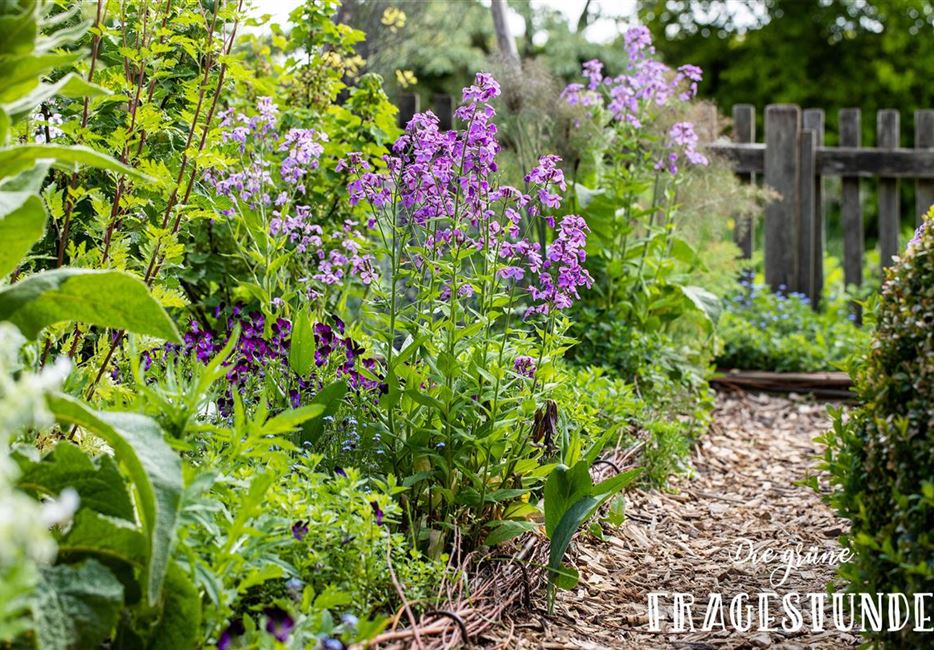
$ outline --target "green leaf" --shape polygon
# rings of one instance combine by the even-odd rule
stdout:
[[[0,79],[4,79],[0,89],[0,103],[6,104],[23,96],[33,90],[38,84],[40,77],[52,69],[67,66],[81,58],[82,52],[32,55],[9,57],[0,57]]]
[[[25,192],[36,194],[40,192],[43,183],[50,167],[50,163],[39,163],[35,165],[15,176],[6,178],[0,182],[0,191],[7,192]]]
[[[111,94],[109,91],[97,85],[87,82],[84,78],[73,73],[68,73],[55,83],[41,83],[28,94],[5,105],[4,108],[14,121],[30,113],[38,106],[49,99],[58,95],[71,98],[90,97]]]
[[[56,496],[67,487],[75,489],[80,496],[82,509],[91,509],[104,515],[135,521],[135,512],[123,478],[110,455],[101,455],[96,464],[80,448],[70,442],[61,442],[38,463],[22,457],[17,457],[20,467],[20,475],[17,482],[19,488],[39,496]]]
[[[47,216],[42,200],[34,194],[27,192],[0,192],[0,242],[4,242],[0,249],[0,278],[10,273],[44,233]]]
[[[598,504],[597,500],[587,495],[575,502],[564,514],[556,527],[552,536],[549,551],[549,574],[553,584],[557,584],[555,580],[559,573],[566,550],[574,534]]]
[[[715,323],[719,318],[722,309],[722,305],[720,299],[716,295],[701,287],[693,286],[683,286],[679,288],[683,294],[711,323]]]
[[[499,544],[514,538],[537,528],[537,524],[531,521],[511,520],[491,522],[494,528],[484,541],[484,545],[493,546]]]
[[[582,461],[575,464],[573,468],[562,465],[556,466],[546,481],[544,489],[544,511],[546,535],[551,539],[559,523],[568,509],[582,497],[590,494],[593,485],[589,472],[590,463]]]
[[[148,564],[142,581],[149,605],[157,602],[168,566],[175,535],[183,486],[180,460],[164,440],[162,431],[154,420],[141,414],[95,411],[79,401],[64,395],[53,395],[47,399],[51,411],[60,422],[81,427],[101,438],[113,448],[116,457],[129,476],[136,491],[143,530],[148,542]]]
[[[295,409],[290,409],[283,412],[266,421],[263,425],[262,430],[263,434],[270,435],[291,432],[307,421],[321,416],[326,408],[321,404],[309,404]]]
[[[642,472],[642,468],[637,467],[615,475],[595,485],[590,493],[602,503],[621,490],[629,486]]]
[[[312,400],[310,404],[319,404],[325,406],[321,417],[317,417],[307,421],[303,426],[300,438],[300,443],[317,441],[325,427],[324,417],[332,416],[336,413],[347,390],[347,386],[345,380],[337,380],[319,391]]]
[[[576,568],[566,564],[563,564],[552,572],[552,584],[559,589],[568,590],[572,589],[579,583],[580,577],[579,573]]]
[[[175,342],[182,342],[173,322],[141,281],[123,272],[64,268],[35,274],[0,292],[0,320],[7,320],[16,325],[27,338],[34,340],[45,327],[63,321],[76,321],[153,336]]]
[[[140,567],[146,564],[147,546],[146,539],[135,525],[131,525],[124,520],[105,516],[83,506],[78,512],[68,533],[58,544],[59,557],[73,555],[95,555],[107,560],[117,559]]]
[[[170,567],[166,577],[161,618],[150,634],[147,650],[178,650],[196,648],[199,638],[202,609],[199,592],[189,577],[178,565],[173,563]]]
[[[72,146],[49,144],[26,144],[0,147],[0,178],[16,175],[27,170],[40,160],[53,160],[62,163],[79,164],[124,174],[139,181],[148,182],[157,182],[133,168],[122,164],[113,158],[85,146],[77,145]]]
[[[97,647],[111,633],[123,603],[123,584],[103,565],[92,559],[78,565],[61,564],[44,568],[36,591],[37,601],[34,611],[39,647],[43,650],[80,650]]]
[[[301,310],[294,319],[289,353],[289,364],[292,370],[302,377],[307,376],[311,370],[314,362],[314,356],[316,345],[309,312],[307,308]]]

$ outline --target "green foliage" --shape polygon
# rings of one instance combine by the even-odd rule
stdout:
[[[726,309],[720,320],[717,334],[723,345],[716,358],[718,366],[725,368],[758,369],[785,372],[818,372],[838,369],[854,351],[865,348],[868,343],[868,332],[854,323],[855,318],[851,302],[844,296],[824,300],[820,312],[814,311],[807,297],[796,293],[787,295],[773,292],[747,278],[743,280],[741,286],[725,299]]]
[[[934,538],[931,531],[934,518],[934,493],[931,436],[934,413],[934,228],[934,213],[927,214],[924,228],[886,275],[877,314],[877,326],[868,352],[855,360],[853,372],[860,406],[848,414],[836,411],[833,431],[819,439],[826,445],[824,468],[829,471],[832,487],[830,502],[852,524],[843,541],[855,554],[855,560],[840,567],[854,592],[914,594],[934,589]],[[890,647],[918,647],[924,644],[923,634],[912,632],[914,621],[899,632],[868,633],[873,638]]]
[[[544,503],[545,533],[551,541],[548,566],[552,592],[549,602],[549,609],[553,608],[553,587],[558,586],[569,589],[576,585],[576,580],[568,580],[570,575],[561,567],[563,558],[572,537],[579,527],[591,517],[601,505],[632,483],[641,473],[641,468],[634,468],[611,477],[595,485],[590,476],[591,459],[584,458],[572,467],[559,465],[553,469],[544,486]]]

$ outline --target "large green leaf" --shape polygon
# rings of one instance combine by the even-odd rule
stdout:
[[[0,248],[0,277],[9,274],[44,233],[47,216],[42,200],[34,194],[27,192],[0,192],[0,242],[4,242]]]
[[[69,486],[77,491],[80,497],[82,510],[90,509],[111,517],[118,517],[134,523],[136,516],[123,476],[119,472],[112,457],[104,454],[95,463],[77,446],[69,442],[61,442],[39,462],[17,456],[20,467],[20,475],[17,482],[18,487],[39,497],[56,496]]]
[[[96,647],[111,633],[123,603],[123,587],[119,580],[103,565],[92,559],[78,565],[60,564],[42,569],[40,583],[36,591],[37,601],[34,611],[39,645],[40,650],[82,650]]]
[[[188,576],[177,564],[173,564],[168,571],[161,618],[150,635],[146,650],[178,650],[195,648],[199,639],[202,606],[199,592]]]
[[[82,507],[75,516],[74,521],[67,534],[58,543],[59,558],[66,558],[76,556],[98,556],[107,560],[120,560],[141,567],[145,566],[147,557],[147,543],[145,538],[136,526],[130,524],[124,520],[106,516],[88,508]]]
[[[35,274],[0,292],[0,321],[7,320],[16,325],[27,338],[35,339],[42,329],[57,322],[76,321],[150,335],[180,343],[180,337],[172,321],[141,281],[123,272],[63,268]]]
[[[0,11],[0,33],[3,37],[0,41],[0,55],[6,56],[27,54],[33,50],[38,33],[38,27],[36,9],[36,1],[21,4],[22,11],[15,14],[13,6],[3,6],[4,11]]]
[[[304,378],[311,370],[314,362],[314,356],[316,345],[309,312],[307,308],[299,311],[294,320],[290,339],[289,362],[291,369]]]
[[[0,177],[12,176],[27,170],[39,160],[53,160],[63,163],[79,164],[121,173],[145,182],[154,182],[154,180],[135,169],[122,164],[113,158],[82,145],[71,146],[50,144],[25,144],[0,147]]]
[[[179,513],[183,484],[180,460],[165,441],[161,430],[156,422],[150,418],[139,414],[95,411],[81,402],[65,395],[57,395],[48,397],[49,408],[59,421],[66,424],[79,426],[100,437],[112,447],[118,460],[127,472],[135,488],[140,516],[148,544],[148,563],[143,588],[151,605],[157,603],[169,563]]]
[[[568,509],[582,497],[590,494],[593,484],[589,473],[590,463],[581,460],[572,469],[564,465],[558,465],[553,469],[544,486],[544,511],[546,535],[551,539],[559,523]]]
[[[21,97],[36,88],[42,75],[55,68],[66,66],[80,59],[83,53],[52,53],[7,57],[0,57],[0,78],[4,82],[0,89],[0,102],[5,104]]]
[[[590,496],[585,496],[572,504],[566,511],[557,525],[551,537],[549,553],[549,569],[552,580],[560,571],[565,552],[573,536],[580,526],[590,515],[598,505],[598,501]]]

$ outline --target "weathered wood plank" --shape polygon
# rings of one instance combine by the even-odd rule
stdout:
[[[915,132],[914,147],[918,150],[927,150],[934,153],[934,109],[916,110],[914,121]],[[920,225],[922,217],[934,202],[934,180],[920,179],[916,181],[916,225]]]
[[[816,156],[816,132],[805,128],[798,135],[798,155],[799,159],[797,221],[795,229],[797,250],[794,282],[791,285],[793,290],[806,294],[813,302],[815,299],[814,272],[815,224],[817,220],[815,160]],[[816,262],[821,265],[822,260]]]
[[[899,203],[899,187],[897,178],[880,175],[879,184],[879,239],[881,264],[884,269],[892,264],[892,258],[898,255],[899,250],[898,239],[900,226]],[[893,149],[899,146],[900,117],[898,110],[886,109],[877,112],[877,149]]]
[[[796,272],[796,236],[799,169],[798,160],[798,137],[801,127],[801,115],[798,106],[784,104],[768,105],[766,110],[765,127],[766,148],[764,166],[764,182],[781,196],[765,207],[765,280],[773,290],[780,291],[794,285]]]
[[[842,197],[841,206],[844,241],[844,266],[845,284],[862,286],[862,263],[864,252],[864,236],[860,195],[860,182],[857,176],[844,176],[842,180]],[[842,146],[858,149],[860,142],[860,127],[861,115],[859,109],[842,109],[839,114],[840,142]]]
[[[733,139],[735,143],[746,144],[755,142],[755,107],[750,104],[739,104],[733,106],[732,112],[733,124]],[[745,259],[751,258],[753,247],[753,224],[751,218],[747,216],[738,216],[734,230],[734,240],[742,252],[741,257]],[[739,178],[746,182],[755,183],[755,175],[751,173],[738,173]]]
[[[439,128],[443,131],[451,130],[453,123],[453,99],[451,95],[441,94],[436,94],[433,98],[433,111],[439,120]]]
[[[814,203],[815,207],[812,240],[813,244],[812,253],[812,276],[810,280],[813,289],[812,302],[812,307],[816,312],[819,308],[824,281],[823,265],[826,235],[822,180],[822,176],[816,174],[814,181]],[[803,128],[811,130],[816,134],[816,148],[824,147],[825,119],[825,112],[821,109],[806,109],[803,113]]]
[[[405,127],[415,114],[419,112],[420,108],[420,96],[414,93],[404,93],[400,95],[398,105],[398,124],[401,128]]]
[[[934,179],[934,150],[920,150],[901,148],[887,150],[853,147],[819,147],[817,151],[817,172],[823,176],[878,177]],[[739,145],[733,143],[720,142],[709,145],[711,151],[730,160],[736,173],[762,173],[764,168],[765,145],[760,143]]]

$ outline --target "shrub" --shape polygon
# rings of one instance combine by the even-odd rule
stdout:
[[[868,354],[855,365],[855,380],[861,405],[847,417],[837,411],[833,431],[821,439],[828,447],[825,460],[834,487],[830,502],[852,522],[852,529],[843,539],[856,558],[841,569],[854,591],[910,594],[934,591],[934,394],[934,230],[929,212],[924,231],[919,233],[896,264],[887,273],[878,310],[878,322]],[[895,647],[925,647],[927,642],[911,630],[913,623],[903,631],[878,635],[880,640]]]

